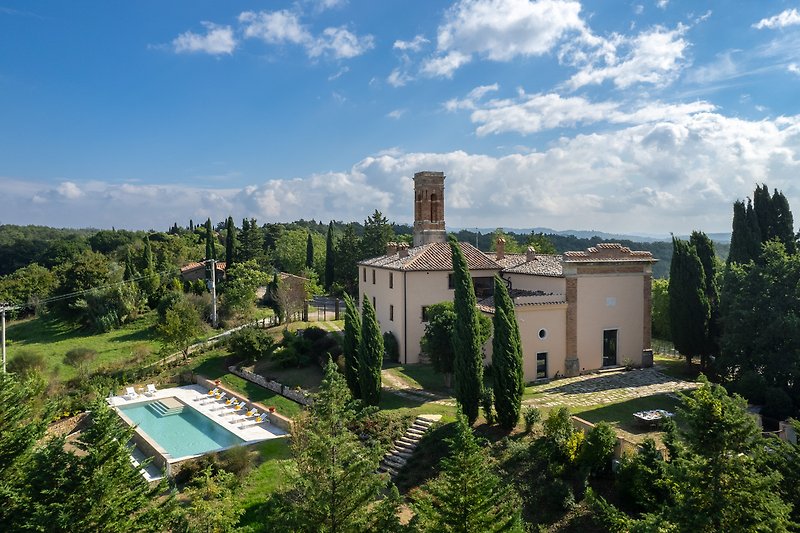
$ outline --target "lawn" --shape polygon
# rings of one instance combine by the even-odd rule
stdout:
[[[270,512],[269,505],[270,495],[286,486],[286,470],[293,467],[288,438],[270,440],[256,446],[262,462],[249,473],[237,493],[244,512],[238,524],[247,531],[263,531],[261,515]]]
[[[262,360],[255,365],[254,372],[279,382],[289,387],[300,387],[311,392],[316,392],[318,389],[323,377],[323,372],[322,368],[316,365],[299,368],[282,368],[273,361],[267,360]]]
[[[658,394],[616,403],[597,406],[584,407],[572,410],[573,414],[589,422],[594,423],[604,421],[616,428],[636,436],[644,436],[655,433],[652,429],[638,425],[633,418],[633,413],[640,411],[656,409],[663,409],[675,413],[681,401],[674,396],[663,394]]]
[[[693,362],[691,366],[687,365],[685,357],[676,357],[668,355],[654,354],[654,363],[663,374],[676,378],[689,381],[695,381],[700,373],[700,367],[698,363]]]
[[[33,318],[9,323],[7,329],[7,353],[9,359],[13,358],[16,352],[23,349],[44,355],[49,370],[62,381],[76,376],[76,369],[63,364],[64,355],[73,348],[87,348],[97,351],[97,356],[90,366],[90,370],[131,360],[138,355],[140,364],[156,358],[162,346],[155,338],[153,328],[156,317],[156,312],[150,312],[116,330],[100,334],[94,334],[81,327],[48,317]]]
[[[432,365],[428,364],[411,364],[389,368],[388,372],[407,382],[410,386],[436,392],[448,396],[452,395],[452,389],[445,387],[443,375],[435,371]]]

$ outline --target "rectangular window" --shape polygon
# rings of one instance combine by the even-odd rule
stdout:
[[[536,379],[547,379],[547,352],[542,352],[537,354],[536,367]]]
[[[392,305],[390,305],[389,310],[389,317],[390,321],[393,321],[394,319],[394,306]]]
[[[393,287],[393,273],[390,272],[389,275],[389,288],[392,289]]]
[[[428,311],[428,307],[430,306],[422,306],[421,311],[421,321],[424,322],[428,322],[429,320]]]
[[[363,269],[363,281],[366,282],[367,280],[367,270],[365,266]]]
[[[375,308],[376,310],[376,314],[377,312],[376,302],[376,298],[374,297],[372,298],[373,308]]]
[[[376,272],[373,268],[372,273],[372,284],[375,284],[376,282]]]
[[[454,275],[455,274],[451,273],[449,274],[448,275],[448,289],[453,290],[455,287]]]

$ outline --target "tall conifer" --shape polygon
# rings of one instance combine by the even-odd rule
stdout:
[[[524,391],[522,347],[513,303],[504,282],[498,275],[494,277],[494,293],[495,313],[493,319],[493,349],[492,353],[494,401],[498,421],[503,429],[510,430],[515,427],[519,419],[522,396]]]
[[[708,323],[710,316],[710,307],[705,286],[705,277],[702,264],[694,247],[685,241],[673,237],[673,257],[670,269],[669,287],[670,319],[673,341],[676,348],[687,357],[687,363],[691,363],[691,357],[703,354],[706,348]]]
[[[234,262],[234,258],[236,245],[236,229],[232,218],[230,215],[226,222],[226,268],[230,269]]]
[[[384,352],[383,340],[377,320],[375,310],[368,298],[365,294],[362,304],[362,324],[361,335],[358,353],[358,361],[359,383],[362,400],[369,405],[378,405],[381,393],[381,370]]]
[[[706,369],[708,356],[717,356],[719,352],[719,337],[720,333],[719,322],[719,306],[720,294],[717,277],[717,260],[713,242],[704,232],[693,231],[690,237],[689,243],[695,250],[703,268],[704,290],[709,306],[709,318],[705,333],[706,342],[701,357],[701,368]]]
[[[325,275],[324,282],[326,291],[329,291],[332,284],[335,278],[335,263],[336,257],[333,236],[333,221],[330,221],[326,237]]]
[[[306,251],[306,259],[305,264],[306,268],[312,269],[314,265],[314,245],[312,237],[310,231],[307,236]]]
[[[451,237],[450,242],[454,274],[454,307],[456,315],[453,338],[455,391],[456,398],[471,425],[478,417],[480,399],[483,393],[483,356],[479,338],[480,326],[473,284],[464,255],[457,241]]]
[[[347,384],[354,398],[361,398],[358,365],[358,354],[361,336],[361,318],[355,303],[351,296],[345,292],[344,297],[345,305],[344,328],[342,346],[344,357],[345,366],[344,371]]]
[[[797,251],[796,239],[793,227],[793,217],[787,200],[783,193],[774,188],[772,199],[772,206],[774,217],[774,237],[781,241],[789,254],[795,254]]]

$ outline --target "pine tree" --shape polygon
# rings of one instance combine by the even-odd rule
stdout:
[[[234,258],[236,246],[236,229],[232,218],[230,215],[226,222],[226,239],[225,243],[226,247],[226,269],[230,269],[234,262],[235,258]]]
[[[394,239],[394,231],[388,220],[380,211],[376,210],[364,223],[364,233],[361,242],[361,258],[367,258],[379,256],[385,254],[386,244]]]
[[[257,224],[257,220],[254,218],[249,219],[244,218],[242,222],[242,229],[240,241],[240,255],[237,259],[241,261],[254,260],[260,263],[264,257],[264,234],[261,228]]]
[[[493,328],[494,334],[492,343],[493,349],[492,353],[494,401],[498,421],[503,429],[510,430],[515,427],[519,419],[522,397],[524,391],[522,346],[513,303],[504,282],[498,275],[494,277],[494,293],[495,311],[493,322]]]
[[[480,399],[483,393],[483,356],[479,338],[480,325],[473,285],[466,260],[458,243],[451,237],[450,244],[452,255],[454,283],[455,288],[454,305],[456,316],[453,339],[454,361],[455,396],[470,424],[474,423],[478,416]]]
[[[291,448],[296,467],[288,470],[290,491],[287,495],[291,515],[283,522],[287,530],[309,532],[377,531],[376,524],[386,522],[386,514],[381,505],[373,505],[387,484],[384,478],[376,473],[381,449],[366,447],[350,429],[359,417],[346,384],[332,361],[325,366],[325,374],[312,408],[295,419]]]
[[[748,240],[750,237],[750,228],[748,224],[745,203],[740,200],[734,201],[731,239],[727,264],[733,263],[744,264],[753,258],[749,256],[750,247]]]
[[[311,233],[308,233],[306,245],[306,255],[305,266],[309,269],[313,269],[314,265],[314,246],[312,238]]]
[[[377,320],[375,310],[368,298],[365,294],[362,304],[361,336],[358,353],[358,362],[359,384],[362,400],[368,405],[378,405],[381,393],[381,370],[384,352],[383,340]]]
[[[336,245],[335,264],[335,279],[345,287],[345,291],[352,295],[357,295],[358,279],[358,268],[357,263],[360,257],[361,241],[356,234],[355,228],[355,224],[350,224],[345,227],[343,234]]]
[[[330,221],[326,237],[325,273],[324,284],[326,292],[330,291],[331,286],[335,279],[335,258],[336,260],[333,235],[333,221]]]
[[[361,398],[358,366],[359,360],[358,355],[361,337],[361,318],[355,303],[351,296],[345,292],[344,297],[345,305],[344,328],[342,344],[342,349],[344,357],[344,372],[348,386],[354,398]]]
[[[759,226],[758,216],[756,214],[752,201],[748,199],[746,210],[746,219],[749,229],[749,236],[747,240],[748,250],[748,256],[754,260],[760,256],[761,252],[761,230]]]
[[[131,251],[131,247],[129,245],[126,250],[125,264],[124,266],[125,268],[123,276],[123,279],[127,281],[133,279],[137,277],[137,273],[132,257]]]
[[[670,319],[673,343],[677,349],[687,357],[687,363],[691,364],[691,357],[702,355],[705,350],[708,336],[707,331],[710,314],[710,305],[706,295],[705,278],[702,264],[694,247],[685,242],[673,237],[673,256],[670,270],[669,285]]]
[[[450,454],[441,461],[441,470],[439,476],[425,484],[413,504],[416,515],[414,524],[423,532],[450,532],[477,533],[507,531],[524,532],[520,513],[521,501],[512,488],[503,484],[490,465],[487,454],[480,448],[465,416],[459,412],[455,425],[455,436],[448,440]]]

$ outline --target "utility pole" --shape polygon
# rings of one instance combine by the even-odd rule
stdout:
[[[0,344],[2,344],[2,373],[5,374],[6,370],[6,312],[18,308],[16,307],[4,302],[0,302],[0,324],[1,322],[0,331],[1,329],[0,338]]]

